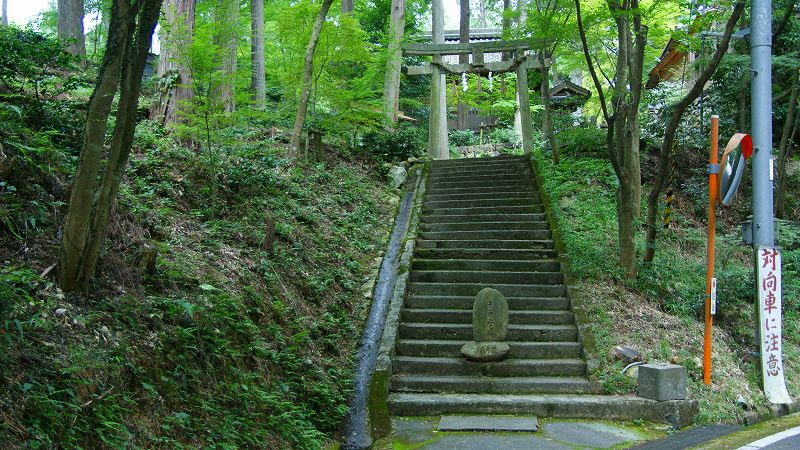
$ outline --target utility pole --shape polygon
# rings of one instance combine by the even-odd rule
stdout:
[[[752,243],[754,251],[756,306],[756,343],[760,351],[760,366],[764,393],[769,402],[775,404],[790,404],[791,400],[785,385],[782,357],[782,313],[781,258],[780,251],[775,245],[773,201],[773,182],[774,174],[772,154],[772,75],[771,71],[772,31],[772,3],[766,0],[753,0],[751,12],[751,68],[752,72],[751,91],[751,113],[754,154],[752,158],[753,196]]]

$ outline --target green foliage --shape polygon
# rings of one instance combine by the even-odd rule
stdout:
[[[479,144],[479,137],[474,131],[470,130],[451,130],[449,133],[449,145],[458,147],[461,146],[466,146]]]
[[[381,129],[377,129],[366,132],[363,137],[361,143],[361,147],[366,151],[374,153],[386,161],[389,161],[397,159],[404,160],[410,157],[419,157],[423,155],[427,144],[427,133],[424,129],[408,124],[400,123],[396,131],[385,131]]]
[[[563,153],[576,157],[589,156],[599,158],[603,158],[607,154],[606,141],[606,131],[595,127],[573,127],[563,129],[556,134]]]

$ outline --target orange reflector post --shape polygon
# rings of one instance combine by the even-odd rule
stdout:
[[[717,188],[719,170],[718,161],[718,143],[719,117],[715,115],[711,119],[711,140],[709,174],[708,224],[707,245],[707,266],[705,308],[705,323],[703,357],[703,380],[706,385],[711,385],[712,325],[711,302],[712,277],[714,277],[715,257],[715,231],[716,209],[718,186]]]

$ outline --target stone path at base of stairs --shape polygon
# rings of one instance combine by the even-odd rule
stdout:
[[[605,421],[568,421],[551,419],[541,424],[540,431],[534,433],[526,432],[438,432],[439,417],[425,418],[404,418],[398,417],[392,419],[394,433],[391,438],[376,444],[375,449],[388,449],[401,448],[405,449],[436,450],[452,449],[465,450],[541,450],[627,447],[655,437],[640,432],[630,427]]]

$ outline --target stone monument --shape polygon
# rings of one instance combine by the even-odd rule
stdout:
[[[478,293],[473,304],[473,324],[474,340],[463,345],[461,349],[461,354],[471,361],[485,362],[498,361],[506,358],[510,350],[509,344],[502,342],[506,337],[509,319],[508,304],[503,294],[493,288],[485,288]]]

